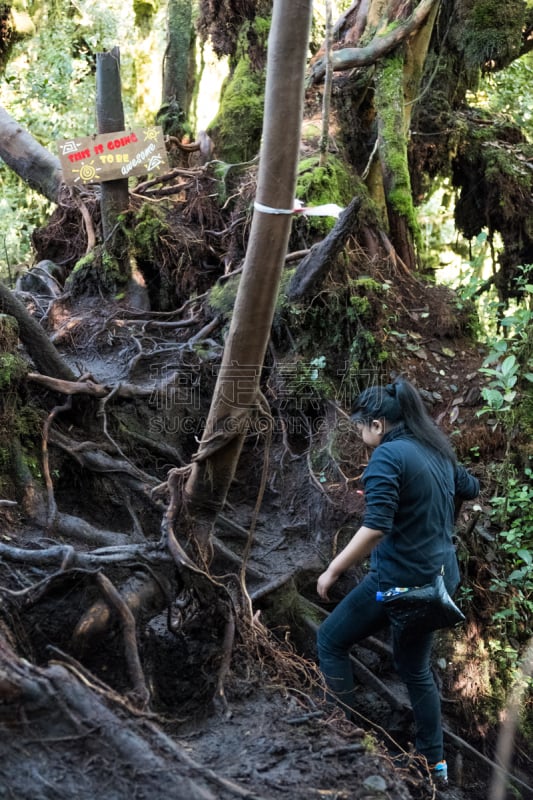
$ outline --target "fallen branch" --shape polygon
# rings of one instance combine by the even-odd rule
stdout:
[[[330,268],[332,263],[344,246],[348,237],[353,231],[358,213],[361,207],[361,201],[360,197],[354,197],[348,206],[340,215],[333,228],[322,242],[312,247],[308,254],[299,264],[287,290],[287,298],[292,302],[299,300],[308,293]]]
[[[59,379],[49,375],[33,372],[27,374],[27,379],[35,383],[41,384],[47,388],[62,394],[69,395],[74,395],[81,394],[99,398],[105,398],[113,389],[109,387],[90,380],[79,381]],[[154,388],[142,388],[130,383],[120,383],[114,393],[119,397],[131,399],[137,397],[150,396],[154,393]]]

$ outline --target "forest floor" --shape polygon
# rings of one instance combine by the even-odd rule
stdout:
[[[384,631],[382,648],[357,653],[399,701],[395,710],[370,686],[360,685],[358,717],[352,724],[324,702],[315,663],[314,638],[310,630],[294,632],[276,606],[279,595],[269,595],[253,607],[267,623],[276,618],[270,637],[254,650],[253,642],[238,637],[223,695],[216,700],[210,662],[195,662],[193,673],[181,684],[180,667],[186,662],[189,643],[168,631],[166,612],[151,620],[143,638],[141,652],[144,666],[158,685],[153,695],[168,701],[156,703],[147,717],[122,703],[125,687],[124,664],[99,663],[94,678],[63,656],[62,625],[71,626],[71,610],[57,601],[84,605],[75,585],[52,592],[39,617],[29,622],[18,617],[19,643],[28,637],[47,639],[58,647],[51,660],[38,645],[38,680],[50,679],[59,663],[123,720],[120,735],[106,737],[104,722],[91,719],[88,705],[64,711],[72,729],[46,723],[38,708],[31,707],[6,726],[0,750],[0,797],[15,800],[59,800],[66,798],[118,800],[151,797],[270,800],[326,798],[330,800],[423,800],[438,796],[452,800],[481,800],[487,797],[492,776],[490,760],[479,752],[480,739],[463,748],[469,738],[459,698],[451,693],[453,666],[440,657],[436,666],[442,686],[451,787],[437,795],[430,780],[412,758],[400,766],[395,757],[411,753],[412,732],[405,694],[386,655],[387,639]],[[272,445],[270,478],[258,518],[250,565],[269,582],[297,572],[298,591],[312,603],[319,602],[313,591],[317,576],[331,554],[331,541],[316,533],[320,492],[325,490],[338,506],[327,520],[333,530],[357,515],[361,502],[353,483],[326,482],[325,488],[310,479],[308,461],[280,440]],[[491,441],[476,416],[480,400],[479,368],[483,355],[467,339],[438,337],[431,308],[397,343],[403,373],[424,389],[435,416],[447,430],[456,431],[462,454],[475,452],[479,472],[498,449],[497,436]],[[110,384],[130,374],[134,335],[107,331],[110,344],[105,353],[91,334],[102,320],[94,309],[78,311],[78,324],[84,331],[82,348],[70,318],[68,339],[58,326],[56,341],[66,357],[99,383]],[[63,511],[73,514],[90,511],[92,524],[112,530],[122,526],[124,517],[119,498],[88,497],[90,488],[74,467],[71,478],[58,483],[57,498]],[[256,474],[262,458],[252,446],[245,454],[225,515],[242,530],[251,526],[256,485],[247,486],[247,474]],[[1,541],[10,545],[44,549],[51,544],[47,532],[30,524],[14,509],[0,509]],[[132,740],[136,735],[156,760],[148,765],[131,759],[131,750],[118,741],[127,731]],[[0,584],[20,589],[21,568],[0,562]],[[471,520],[471,506],[464,508],[458,521],[459,535]],[[352,466],[363,464],[367,454],[361,451],[352,457]],[[107,668],[114,691],[104,687]],[[35,569],[31,580],[42,578],[43,571]],[[217,575],[229,567],[222,558]],[[219,535],[232,540],[225,525]],[[236,539],[237,556],[244,545]],[[30,669],[22,660],[16,669]],[[174,692],[182,697],[181,705],[175,702]],[[532,774],[523,779],[533,785]]]

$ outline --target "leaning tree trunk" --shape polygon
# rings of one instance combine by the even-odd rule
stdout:
[[[291,227],[291,211],[293,207],[303,111],[305,65],[312,12],[312,0],[296,3],[291,0],[275,0],[268,49],[263,135],[257,189],[257,200],[264,210],[255,210],[243,270],[222,362],[206,426],[185,491],[188,509],[196,519],[196,534],[202,542],[209,537],[212,521],[223,505],[236,468],[252,412],[258,406],[260,376],[269,339],[281,274]]]
[[[62,172],[59,160],[41,145],[14,120],[4,109],[0,107],[0,158],[32,188],[53,202],[58,201],[62,180]]]
[[[24,306],[0,280],[0,312],[12,316],[17,320],[20,338],[38,370],[46,375],[68,381],[76,380],[76,376],[61,357],[46,333],[37,320],[32,317]]]

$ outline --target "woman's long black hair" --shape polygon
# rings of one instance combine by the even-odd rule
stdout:
[[[375,419],[379,420],[383,418],[392,425],[403,423],[413,436],[422,443],[436,450],[455,464],[457,458],[447,437],[436,425],[427,412],[417,390],[406,379],[398,379],[394,383],[383,386],[373,386],[363,391],[355,401],[352,407],[352,421],[368,423]]]

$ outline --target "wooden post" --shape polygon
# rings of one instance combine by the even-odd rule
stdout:
[[[110,51],[96,54],[96,104],[98,133],[102,134],[122,131],[126,128],[121,94],[120,71],[120,50],[116,47]],[[104,250],[118,267],[119,275],[126,281],[130,274],[130,266],[126,236],[118,225],[118,217],[127,210],[129,202],[128,178],[103,182],[101,186],[101,209]]]

